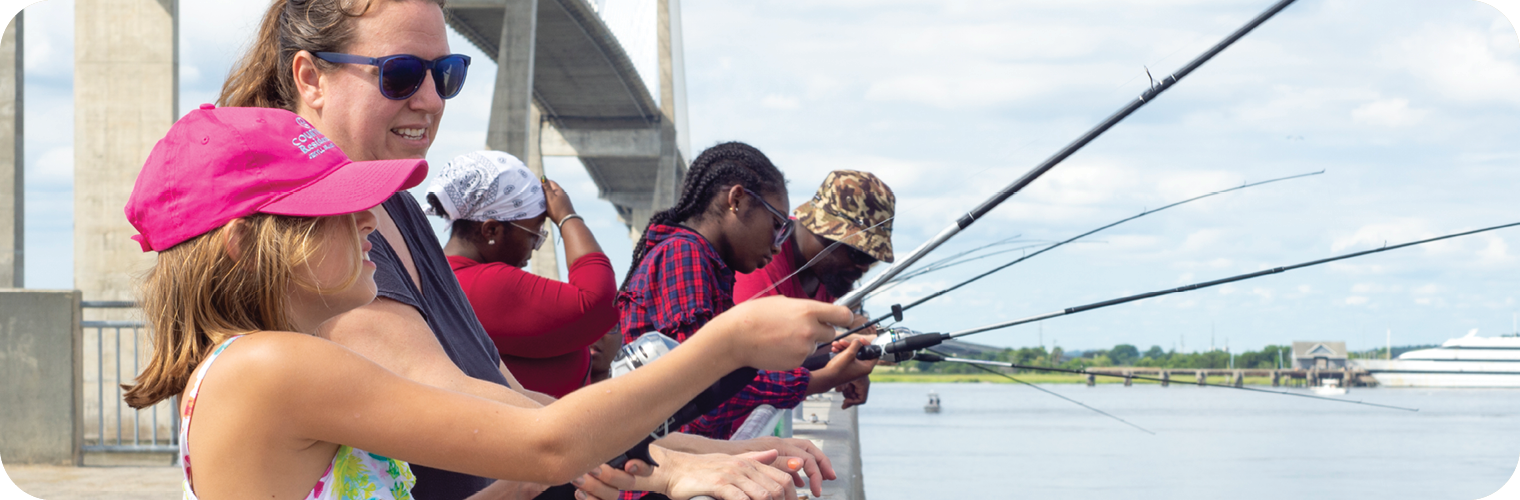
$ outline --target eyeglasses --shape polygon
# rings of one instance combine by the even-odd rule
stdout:
[[[741,186],[744,191],[755,198],[772,216],[781,221],[781,226],[774,229],[773,240],[773,245],[779,247],[791,236],[795,229],[795,221],[765,201],[760,195],[749,189]]]
[[[436,89],[441,98],[448,99],[457,95],[461,90],[471,60],[469,56],[458,54],[451,54],[429,61],[413,55],[401,54],[376,58],[331,52],[316,52],[314,56],[325,61],[336,63],[372,65],[379,68],[379,90],[384,97],[394,100],[405,100],[414,95],[420,88],[428,72],[432,73]]]
[[[875,257],[850,245],[825,237],[816,235],[826,248],[836,245],[843,248],[845,254],[850,261],[859,266],[869,266],[879,261]]]
[[[546,229],[533,230],[509,221],[508,224],[509,224],[517,228],[535,235],[532,246],[535,251],[539,250],[543,243],[547,240],[549,233]]]

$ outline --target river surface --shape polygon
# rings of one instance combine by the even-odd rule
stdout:
[[[1476,499],[1493,493],[1509,479],[1520,460],[1520,390],[1468,389],[1353,389],[1344,399],[1418,408],[1418,413],[1219,388],[1059,384],[1040,386],[1120,417],[1156,433],[1151,435],[1027,386],[1012,384],[937,384],[873,383],[869,403],[858,411],[866,493],[870,500],[945,498],[1180,499],[1282,499],[1287,498]],[[942,413],[926,414],[922,408],[931,389],[942,399]]]

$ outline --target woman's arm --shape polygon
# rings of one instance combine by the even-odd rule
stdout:
[[[617,291],[611,261],[602,253],[594,253],[571,263],[568,283],[535,275],[514,267],[498,264],[466,268],[462,272],[475,272],[464,289],[473,309],[499,350],[513,356],[528,358],[550,358],[584,350],[597,340],[616,324],[618,314],[613,302]]]
[[[276,333],[258,336],[270,340],[243,347],[247,387],[257,387],[274,423],[293,437],[343,444],[414,463],[486,477],[554,484],[566,482],[631,447],[709,385],[738,367],[783,368],[799,364],[817,342],[826,341],[834,332],[829,324],[849,322],[845,308],[820,303],[776,298],[757,301],[715,318],[700,334],[658,361],[627,375],[597,384],[597,390],[575,392],[547,407],[529,410],[423,385],[396,376],[346,348],[307,336]],[[277,344],[273,349],[256,349],[264,343]]]
[[[580,219],[572,219],[559,226],[561,236],[565,245],[565,255],[568,262],[573,264],[583,256],[603,252],[585,221]],[[554,180],[544,180],[544,187],[548,216],[556,224],[561,222],[567,215],[575,213],[571,200],[565,192]]]

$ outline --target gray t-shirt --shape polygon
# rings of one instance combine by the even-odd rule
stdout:
[[[500,358],[496,347],[481,325],[449,265],[441,247],[416,200],[408,192],[399,192],[382,204],[396,224],[410,252],[422,286],[420,293],[394,251],[377,230],[368,237],[372,245],[370,257],[377,267],[375,278],[379,296],[410,305],[419,311],[451,360],[468,376],[511,387],[499,368]],[[461,500],[479,491],[495,480],[413,465],[412,469],[417,479],[412,495],[419,500]]]

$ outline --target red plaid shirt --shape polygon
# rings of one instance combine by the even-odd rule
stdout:
[[[711,244],[695,231],[682,227],[654,225],[648,229],[646,255],[624,291],[617,296],[616,304],[620,314],[619,325],[625,344],[650,331],[660,331],[682,343],[715,316],[733,307],[734,271],[726,265]],[[762,370],[744,390],[712,412],[683,427],[680,431],[716,439],[728,439],[754,408],[765,403],[778,408],[794,408],[805,398],[810,377],[792,372],[771,372]]]

